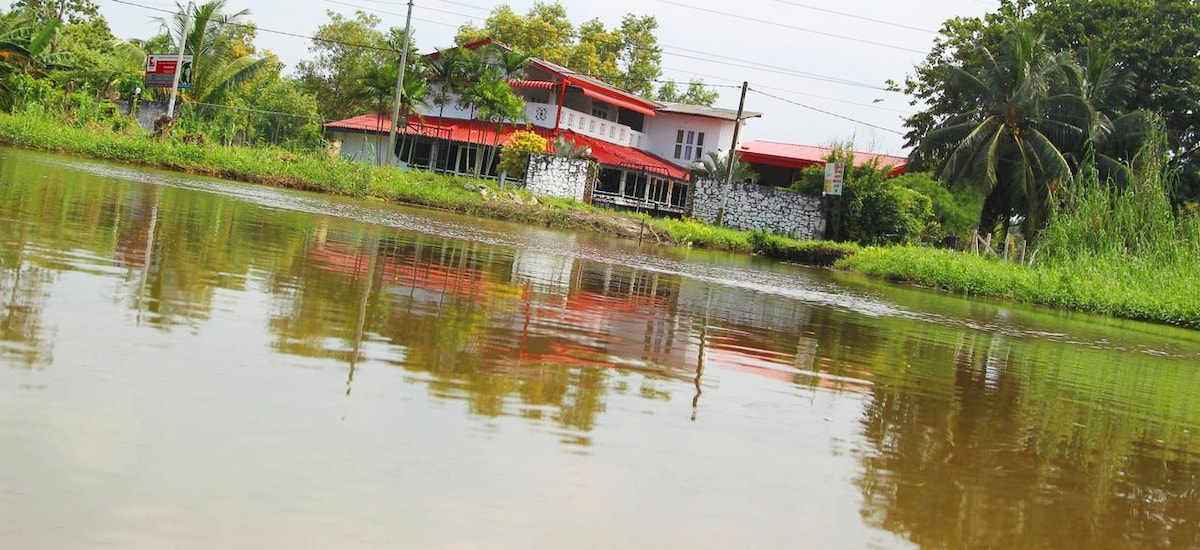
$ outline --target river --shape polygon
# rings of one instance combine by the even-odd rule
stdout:
[[[1200,546],[1200,336],[1197,332],[996,302],[970,300],[747,257],[652,246],[387,205],[0,148],[0,546],[8,548],[1143,548]]]

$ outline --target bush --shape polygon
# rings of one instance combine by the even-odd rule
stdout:
[[[827,267],[833,266],[836,262],[859,252],[861,248],[857,245],[824,241],[800,241],[761,231],[751,233],[750,240],[754,253],[767,257],[814,266]]]
[[[519,131],[512,135],[502,150],[500,156],[499,171],[517,179],[523,178],[527,168],[530,154],[542,154],[546,152],[548,143],[546,139],[536,133],[525,131]]]
[[[830,161],[843,162],[852,167],[847,172],[841,197],[830,197],[830,210],[831,238],[835,241],[852,241],[865,245],[888,244],[911,244],[933,239],[940,241],[939,220],[934,211],[934,201],[922,192],[906,187],[907,180],[888,179],[886,171],[872,164],[853,166],[853,155],[842,151],[835,151],[830,157]],[[791,185],[792,190],[807,194],[819,194],[823,191],[824,168],[815,166],[803,170],[799,179]]]

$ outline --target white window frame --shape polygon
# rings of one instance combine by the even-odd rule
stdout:
[[[688,162],[701,160],[704,149],[705,132],[692,130],[678,129],[677,131],[674,149],[674,159],[688,161]]]

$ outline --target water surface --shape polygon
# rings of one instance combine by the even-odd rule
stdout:
[[[0,541],[13,548],[697,547],[879,548],[1018,547],[1144,548],[1200,546],[1197,473],[1200,462],[1200,342],[1196,332],[940,295],[750,258],[648,246],[394,207],[0,148]]]

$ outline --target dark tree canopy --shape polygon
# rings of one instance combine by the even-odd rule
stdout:
[[[1003,0],[998,10],[981,18],[956,18],[945,22],[930,54],[898,88],[910,94],[924,108],[906,120],[908,145],[916,148],[912,161],[915,168],[936,166],[947,158],[951,148],[922,146],[928,134],[951,117],[974,107],[968,94],[957,88],[942,86],[940,67],[957,64],[969,72],[979,70],[985,63],[982,50],[1005,56],[1004,29],[1010,21],[1021,20],[1044,41],[1045,48],[1083,58],[1086,50],[1106,52],[1116,69],[1130,80],[1127,92],[1110,97],[1104,107],[1115,117],[1140,110],[1159,114],[1162,118],[1174,166],[1180,171],[1180,193],[1193,199],[1200,195],[1200,80],[1200,3],[1192,0]]]

